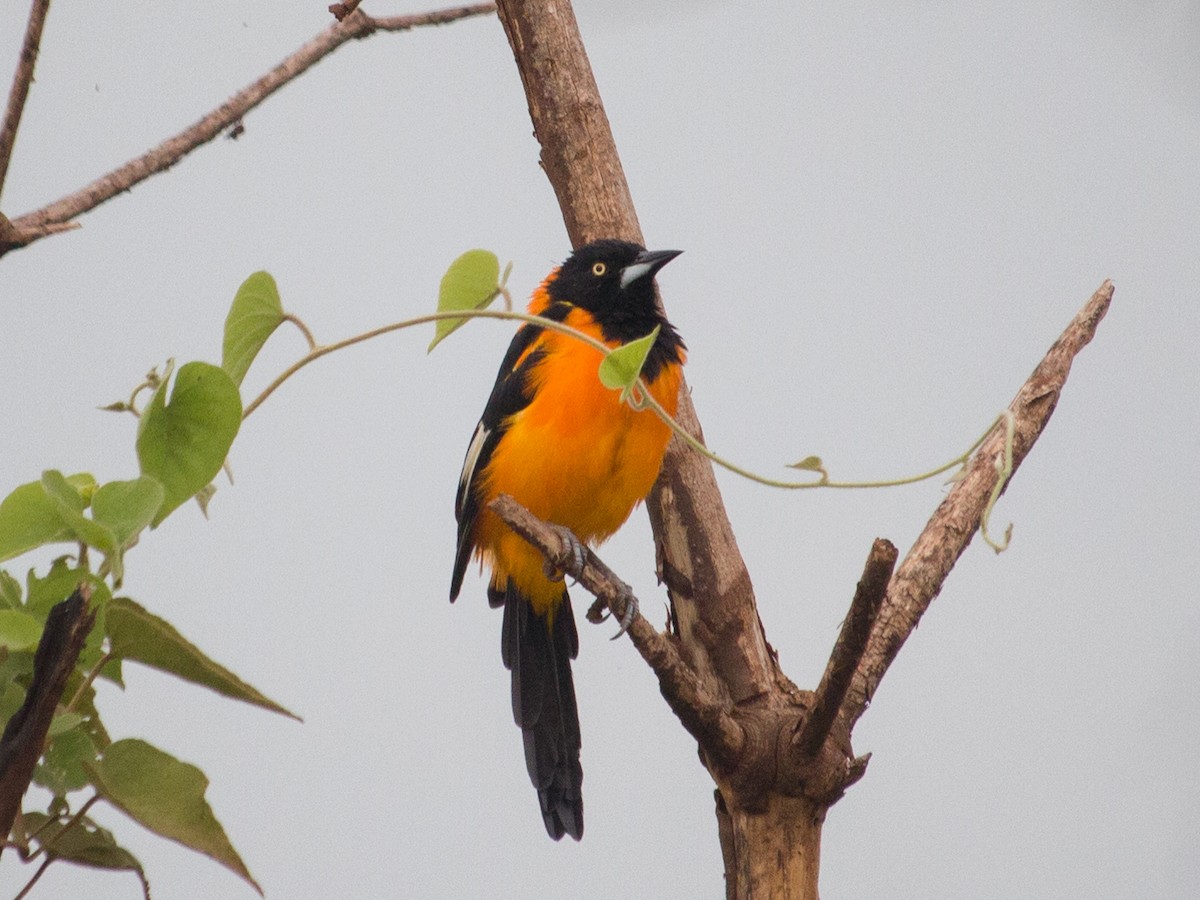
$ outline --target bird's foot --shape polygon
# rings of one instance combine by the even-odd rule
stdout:
[[[544,563],[544,571],[548,578],[555,580],[561,580],[565,574],[577,580],[581,575],[586,563],[586,548],[574,533],[566,527],[552,523],[547,523],[550,527],[560,538],[569,555],[564,565],[554,565],[548,559]]]
[[[610,640],[616,640],[626,633],[632,624],[638,612],[638,602],[629,586],[623,584],[616,598],[624,610],[619,620],[620,626],[617,632]],[[613,610],[613,605],[610,601],[607,611],[601,621],[614,615]]]

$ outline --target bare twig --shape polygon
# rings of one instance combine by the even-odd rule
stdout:
[[[873,545],[850,607],[815,695],[812,711],[794,740],[794,746],[799,753],[808,756],[817,755],[826,739],[866,648],[898,555],[896,547],[886,539],[876,539]]]
[[[662,694],[688,731],[718,760],[734,760],[741,748],[744,733],[724,705],[715,698],[681,657],[674,642],[659,632],[639,613],[635,612],[628,632],[634,645],[658,678]],[[550,563],[560,568],[568,563],[572,555],[559,533],[539,519],[508,495],[501,495],[490,503],[490,509],[517,533],[539,550]],[[629,594],[629,588],[588,548],[584,568],[578,575],[579,584],[607,603]],[[619,617],[624,610],[614,608],[614,615]]]
[[[417,27],[444,24],[464,18],[494,13],[494,3],[482,3],[413,15],[373,18],[357,10],[326,29],[289,56],[269,72],[192,125],[144,154],[101,177],[85,187],[42,208],[12,220],[13,231],[6,243],[0,233],[0,255],[16,246],[24,246],[62,229],[63,225],[153,175],[169,168],[191,151],[215,138],[276,91],[348,41],[366,37],[378,31],[390,32],[410,30]]]
[[[840,711],[852,727],[869,704],[885,672],[933,599],[937,596],[947,575],[974,535],[998,477],[997,460],[1003,450],[1005,431],[1003,424],[982,445],[962,477],[949,492],[890,581],[887,594],[868,645]],[[1091,341],[1112,300],[1113,284],[1106,280],[1055,342],[1008,407],[1015,419],[1012,460],[1014,472],[1041,434],[1055,408],[1075,356]]]
[[[348,0],[348,2],[342,3],[334,3],[328,7],[330,13],[334,15],[339,22],[342,21],[359,7],[361,0]]]
[[[50,0],[33,0],[25,34],[9,97],[3,124],[0,128],[0,194],[2,194],[18,128],[26,99],[32,80],[43,28]]]

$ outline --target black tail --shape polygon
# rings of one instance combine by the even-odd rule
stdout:
[[[537,788],[545,828],[556,841],[566,834],[580,841],[583,831],[582,772],[580,761],[580,728],[570,663],[578,654],[578,637],[569,599],[564,589],[561,603],[553,614],[553,623],[535,613],[527,600],[509,582],[503,594],[492,587],[488,597],[497,605],[503,601],[502,660],[512,674],[513,713],[516,724],[522,728],[527,768],[533,785]]]

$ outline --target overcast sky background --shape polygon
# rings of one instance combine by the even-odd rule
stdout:
[[[959,453],[987,426],[1104,277],[1117,284],[1111,312],[1077,362],[1053,421],[994,514],[1016,524],[1011,549],[999,557],[976,541],[892,669],[855,735],[855,751],[874,754],[867,776],[832,810],[824,832],[821,884],[825,898],[1200,897],[1200,603],[1196,602],[1200,193],[1200,5],[1188,2],[893,4],[880,8],[804,3],[579,2],[577,13],[649,245],[687,251],[659,277],[668,311],[690,346],[689,380],[710,447],[764,473],[816,452],[840,479],[893,477],[927,469]],[[207,652],[306,720],[300,725],[129,665],[125,693],[103,686],[101,708],[113,737],[140,736],[205,770],[214,811],[269,897],[720,897],[723,891],[710,781],[632,646],[583,623],[575,673],[583,731],[587,832],[582,844],[547,840],[527,778],[499,651],[500,620],[472,575],[455,607],[445,601],[454,547],[453,496],[461,459],[512,328],[479,321],[426,356],[430,331],[397,334],[332,356],[293,379],[247,422],[231,454],[237,485],[221,485],[206,521],[188,505],[129,555],[126,593],[167,618]],[[484,246],[515,262],[511,285],[523,297],[569,249],[502,28],[491,18],[349,44],[248,116],[239,141],[220,140],[82,219],[83,228],[0,259],[0,491],[55,467],[111,479],[135,475],[133,419],[100,412],[168,358],[219,361],[222,321],[239,282],[259,268],[275,274],[286,305],[327,342],[432,309],[443,268],[465,248]],[[215,2],[54,4],[1,208],[12,218],[72,191],[194,121],[329,24],[326,2]],[[718,474],[770,640],[797,684],[815,686],[874,536],[908,547],[945,490],[937,484],[871,492],[776,492]],[[157,899],[254,896],[227,871],[101,807],[95,812],[145,864]],[[635,588],[653,622],[664,619],[646,516],[639,510],[602,555]],[[135,898],[134,878],[54,865],[33,897]],[[298,333],[282,329],[246,379],[253,393],[304,349]],[[24,0],[0,2],[0,74],[7,85],[29,6]],[[32,872],[4,854],[0,892],[10,896]],[[374,2],[379,15],[427,8]]]

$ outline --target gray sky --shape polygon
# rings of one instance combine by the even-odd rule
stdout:
[[[1200,612],[1194,579],[1200,259],[1200,7],[1185,2],[892,4],[885,10],[822,4],[579,3],[578,16],[650,247],[686,250],[659,278],[668,311],[690,346],[689,378],[710,447],[763,472],[816,452],[843,479],[911,474],[955,456],[982,431],[1105,276],[1117,284],[1112,311],[1078,361],[1052,423],[995,513],[1016,526],[1011,550],[998,557],[977,541],[963,558],[857,728],[855,750],[874,754],[867,776],[832,811],[823,836],[824,897],[1185,898],[1200,895],[1200,702],[1192,685],[1200,659]],[[219,488],[207,521],[187,506],[129,555],[127,592],[305,721],[302,726],[129,666],[127,691],[102,690],[103,715],[113,736],[140,736],[206,770],[212,807],[269,897],[718,897],[723,890],[709,779],[631,645],[584,624],[577,668],[588,830],[582,844],[547,840],[526,774],[499,653],[500,619],[471,578],[455,607],[445,602],[454,545],[452,504],[459,463],[512,327],[480,321],[425,356],[429,331],[391,336],[325,360],[291,381],[248,421],[231,455],[238,484]],[[83,219],[83,228],[0,260],[0,395],[6,428],[0,470],[3,492],[52,466],[120,479],[135,474],[133,419],[97,412],[167,358],[218,360],[223,316],[238,284],[255,269],[272,271],[290,308],[326,342],[431,309],[442,270],[463,249],[484,245],[516,264],[511,284],[522,297],[569,249],[553,195],[540,170],[519,80],[499,23],[483,20],[348,45],[246,118],[242,139],[219,141]],[[326,1],[55,4],[2,204],[13,217],[69,192],[200,117],[327,24]],[[939,484],[857,493],[778,493],[720,474],[722,490],[783,670],[805,688],[816,683],[873,537],[886,535],[906,550],[943,492]],[[253,896],[231,874],[105,810],[96,812],[146,864],[157,899]],[[602,554],[662,621],[646,515],[640,510]],[[136,897],[133,878],[52,866],[34,896]],[[282,331],[247,377],[252,392],[303,351],[299,335]],[[0,67],[7,82],[29,4],[0,3]],[[6,895],[29,875],[6,853],[0,876]],[[376,15],[425,8],[376,2]]]

